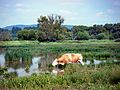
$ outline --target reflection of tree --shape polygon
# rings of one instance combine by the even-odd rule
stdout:
[[[1,48],[0,46],[0,54],[4,53],[5,52],[5,48]]]
[[[22,57],[22,67],[30,67],[30,66],[32,63],[32,57],[30,56],[24,56],[26,57]]]
[[[40,65],[42,66],[40,66],[43,71],[45,71],[49,69],[49,66],[58,55],[58,53],[52,53],[48,52],[50,53],[44,53],[43,57],[42,55],[41,58],[40,62],[41,64]]]
[[[13,67],[11,68],[17,69],[21,67],[20,60],[7,60],[6,62],[5,60],[5,65],[8,67]]]

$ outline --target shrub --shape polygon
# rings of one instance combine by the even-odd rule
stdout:
[[[114,41],[116,42],[120,42],[120,38],[119,38]]]
[[[88,40],[90,37],[89,33],[85,31],[83,32],[78,32],[78,33],[75,39],[78,40]]]
[[[108,39],[108,37],[105,33],[101,33],[99,34],[95,37],[99,40],[104,39]]]

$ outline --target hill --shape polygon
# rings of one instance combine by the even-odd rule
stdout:
[[[17,27],[23,29],[26,27],[37,27],[37,24],[33,24],[29,25],[20,24],[18,25],[12,25],[4,27],[2,28],[5,29],[12,30],[13,27]],[[69,29],[71,29],[73,26],[74,25],[62,25]]]

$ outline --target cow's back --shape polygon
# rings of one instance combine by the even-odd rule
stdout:
[[[71,62],[77,62],[79,60],[81,60],[79,59],[83,56],[80,54],[78,54],[68,53],[63,55],[57,60],[64,62],[64,63]]]
[[[71,54],[72,60],[72,62],[78,62],[78,59],[79,61],[82,57],[82,55],[81,54]]]

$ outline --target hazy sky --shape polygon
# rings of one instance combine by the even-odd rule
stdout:
[[[77,25],[87,25],[100,24],[111,23],[115,23],[120,22],[120,0],[0,0],[0,27],[3,27],[8,25],[19,24],[35,24],[37,23],[37,19],[40,15],[44,15],[57,14],[63,16],[65,20],[64,24]]]

